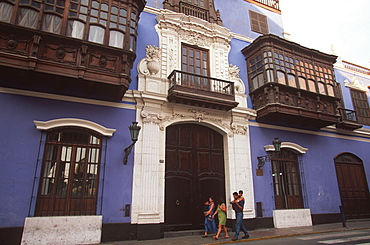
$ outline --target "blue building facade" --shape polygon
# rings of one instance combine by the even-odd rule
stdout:
[[[1,4],[0,13],[12,9],[19,15],[1,15],[1,47],[0,56],[2,76],[0,86],[1,137],[0,144],[1,183],[0,231],[2,242],[10,244],[36,240],[41,233],[46,238],[38,244],[48,241],[78,243],[136,239],[140,240],[160,238],[168,231],[194,229],[202,229],[203,202],[211,196],[229,201],[234,191],[243,190],[245,198],[244,221],[248,229],[302,226],[341,221],[341,208],[347,218],[368,218],[370,214],[369,186],[370,182],[369,146],[370,119],[369,100],[370,70],[342,60],[338,57],[301,46],[285,38],[279,5],[279,1],[239,0],[188,0],[112,1],[108,4],[90,0],[88,4],[71,0],[69,8],[54,3],[51,13],[46,6],[27,8],[39,10],[37,26],[21,14],[23,7],[10,1]],[[135,121],[142,127],[134,149],[124,165],[125,148],[132,143],[128,128]],[[46,25],[46,18],[57,19],[64,10],[68,19],[60,18],[61,27]],[[53,230],[51,224],[64,227],[71,234],[68,238]],[[230,205],[227,212],[229,227],[235,217]],[[278,153],[271,144],[276,137],[282,145]],[[79,240],[82,233],[88,234],[84,240]]]

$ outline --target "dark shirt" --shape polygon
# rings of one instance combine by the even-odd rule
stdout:
[[[232,207],[233,209],[236,213],[240,213],[243,212],[244,202],[245,201],[239,201],[238,203],[240,207],[241,205],[242,209],[240,209],[237,205],[237,203],[232,203]]]

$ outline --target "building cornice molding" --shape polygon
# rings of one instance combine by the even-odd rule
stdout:
[[[66,127],[71,126],[80,127],[92,130],[101,134],[105,136],[111,137],[116,130],[117,129],[110,129],[103,126],[99,124],[86,120],[74,118],[60,118],[62,119],[57,119],[46,121],[33,121],[37,129],[41,131],[47,130],[59,127]]]
[[[370,130],[368,129],[361,129],[355,130],[352,132],[346,132],[343,130],[339,130],[334,126],[329,126],[321,129],[321,131],[312,131],[303,129],[286,127],[282,126],[274,125],[267,124],[250,121],[249,124],[251,126],[271,129],[291,132],[302,133],[312,135],[322,136],[334,138],[335,138],[358,141],[370,143]]]
[[[355,71],[351,69],[349,69],[345,67],[341,64],[338,62],[334,64],[334,68],[350,74],[356,76],[366,79],[369,79],[370,81],[370,75],[367,75],[363,73]]]
[[[308,150],[308,148],[303,147],[295,143],[289,142],[282,142],[281,144],[281,148],[287,148],[295,150],[300,153],[303,154],[305,154]],[[274,146],[272,145],[265,145],[264,147],[265,151],[275,151]]]

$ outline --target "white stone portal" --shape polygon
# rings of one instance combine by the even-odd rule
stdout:
[[[66,216],[44,217],[27,217],[25,221],[21,244],[24,245],[40,245],[79,244],[97,244],[101,242],[102,220],[102,216],[98,215],[99,216]]]
[[[165,10],[158,12],[156,30],[159,37],[159,48],[147,44],[146,51],[146,57],[138,62],[138,91],[133,92],[133,98],[136,103],[137,111],[136,119],[142,127],[140,138],[136,143],[134,160],[132,210],[131,224],[156,224],[164,222],[165,204],[165,176],[166,128],[171,125],[181,123],[200,124],[213,129],[223,135],[224,149],[225,185],[226,201],[231,200],[233,192],[243,190],[246,200],[244,212],[244,218],[255,218],[252,167],[249,133],[249,119],[255,118],[256,114],[254,110],[247,108],[244,82],[239,77],[239,67],[228,63],[228,56],[230,49],[231,33],[227,28],[190,16]],[[169,103],[167,99],[169,84],[168,76],[175,70],[181,70],[181,44],[192,45],[207,50],[209,54],[209,76],[216,78],[234,82],[235,86],[235,100],[239,103],[238,107],[228,111],[224,111],[181,104]],[[234,218],[234,213],[228,204],[228,218]],[[153,61],[157,64],[152,66],[148,64]]]
[[[274,227],[277,228],[284,228],[297,227],[308,226],[312,226],[312,221],[311,216],[310,209],[289,209],[285,210],[273,210],[273,215]]]

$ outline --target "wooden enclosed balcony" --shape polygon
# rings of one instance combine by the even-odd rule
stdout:
[[[341,104],[341,96],[338,83],[335,81],[335,77],[333,65],[336,60],[336,56],[325,54],[315,50],[309,49],[292,42],[270,34],[261,36],[255,40],[252,44],[244,48],[241,52],[246,56],[249,80],[250,95],[252,100],[254,109],[257,111],[256,121],[300,128],[319,129],[326,126],[333,125],[337,125],[340,121],[339,105]]]
[[[353,130],[358,129],[362,127],[363,126],[359,123],[358,122],[356,114],[356,111],[342,108],[339,108],[340,116],[340,122],[335,126],[338,128],[348,130]]]
[[[145,5],[145,0],[122,1],[78,0],[52,1],[27,1],[15,0],[2,2],[2,7],[8,14],[0,15],[0,86],[72,96],[111,101],[120,101],[131,83],[130,74],[136,55],[135,51],[138,19]]]
[[[169,76],[170,85],[168,95],[168,101],[172,102],[191,105],[228,111],[237,106],[239,104],[235,100],[234,83],[227,81],[215,78],[174,70]]]
[[[338,101],[335,97],[322,96],[304,91],[298,91],[286,86],[278,84],[271,84],[260,88],[251,95],[254,107],[257,111],[257,121],[262,122],[295,127],[304,128],[317,129],[338,123],[340,118],[339,112],[336,106]]]

